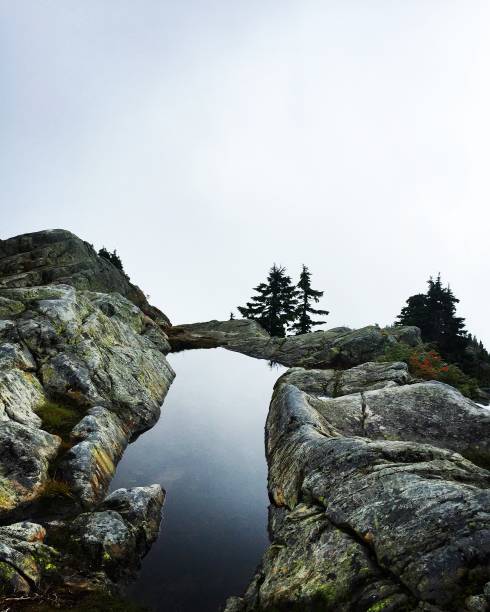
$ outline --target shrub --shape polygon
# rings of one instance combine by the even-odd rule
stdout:
[[[410,355],[411,355],[414,349],[410,346],[402,342],[398,342],[388,346],[386,349],[384,354],[378,358],[378,361],[400,361],[409,364]]]
[[[427,380],[440,380],[441,374],[446,373],[448,369],[447,364],[443,361],[441,356],[435,350],[424,350],[420,351],[416,349],[410,353],[408,362],[409,368],[412,374],[420,378]]]
[[[416,347],[411,347],[404,343],[398,343],[388,347],[385,352],[377,361],[401,361],[407,363],[409,371],[414,376],[426,380],[434,380],[446,383],[456,388],[464,395],[473,399],[477,399],[479,390],[477,380],[467,375],[456,364],[449,364],[444,361],[439,353],[428,345],[420,345]]]

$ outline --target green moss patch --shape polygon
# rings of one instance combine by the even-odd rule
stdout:
[[[83,415],[76,409],[70,406],[64,405],[49,401],[47,401],[37,407],[36,412],[42,420],[42,428],[50,433],[60,436],[63,440],[67,440],[72,429],[81,419]]]

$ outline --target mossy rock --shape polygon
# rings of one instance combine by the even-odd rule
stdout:
[[[49,433],[60,436],[62,439],[67,440],[72,429],[81,419],[84,415],[79,410],[71,406],[64,404],[64,405],[51,401],[47,401],[37,407],[35,411],[42,420],[42,428]]]

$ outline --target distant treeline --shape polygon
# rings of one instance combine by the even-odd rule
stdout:
[[[435,280],[429,277],[427,292],[410,296],[393,325],[411,325],[419,327],[424,344],[422,348],[399,347],[387,352],[386,359],[406,361],[413,373],[420,377],[445,381],[459,388],[469,396],[476,396],[478,385],[490,388],[490,355],[481,341],[465,329],[465,319],[457,316],[456,306],[459,302],[449,285],[443,286],[440,273]],[[243,317],[256,321],[272,336],[285,337],[287,333],[302,334],[311,332],[314,327],[324,324],[329,311],[313,307],[323,296],[324,292],[312,288],[310,270],[303,264],[298,282],[294,284],[284,267],[274,264],[270,269],[267,279],[254,288],[256,295],[252,296],[245,306],[239,306],[238,310]],[[112,253],[103,247],[97,252],[125,274],[123,264],[115,249]],[[322,319],[316,319],[311,316],[320,315]],[[235,318],[232,312],[229,319]]]
[[[421,377],[444,380],[464,390],[467,395],[474,396],[478,385],[490,387],[490,356],[483,343],[465,329],[465,319],[456,315],[457,299],[449,286],[443,286],[440,275],[435,279],[429,278],[427,293],[411,295],[395,320],[395,325],[412,325],[420,328],[424,347],[416,349],[401,346],[398,350],[399,354],[387,356],[406,361],[414,373]],[[314,304],[318,303],[324,292],[313,289],[311,285],[311,273],[304,264],[298,283],[293,284],[284,267],[273,264],[266,281],[253,288],[256,293],[245,305],[237,308],[242,317],[256,321],[273,336],[285,337],[286,333],[303,334],[312,331],[313,327],[323,324],[325,320],[314,320],[310,315],[329,315],[328,311],[314,308]]]

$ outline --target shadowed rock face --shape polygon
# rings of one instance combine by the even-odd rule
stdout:
[[[174,326],[168,330],[169,341],[173,351],[197,348],[212,348],[221,347],[256,358],[270,360],[289,367],[298,366],[308,368],[349,367],[372,360],[383,354],[388,346],[401,341],[414,347],[421,342],[419,329],[415,327],[398,327],[382,329],[375,326],[369,326],[355,331],[345,327],[284,338],[271,337],[257,322],[248,320],[233,320],[231,321],[214,321]]]
[[[28,287],[52,284],[68,284],[78,289],[111,293],[116,292],[125,297],[136,305],[146,314],[165,327],[170,325],[168,318],[156,308],[149,304],[143,292],[129,281],[128,277],[104,258],[99,257],[91,245],[66,230],[52,229],[13,237],[6,240],[0,240],[0,287]]]
[[[113,591],[115,582],[134,573],[139,567],[140,561],[158,535],[162,505],[164,501],[164,492],[158,484],[147,487],[137,487],[130,489],[119,489],[106,498],[104,502],[90,512],[80,514],[74,521],[49,523],[44,527],[38,524],[25,521],[0,528],[0,597],[15,595],[27,596],[41,585],[51,582],[55,577],[61,598],[64,590],[70,599],[88,590]]]
[[[335,388],[339,397],[328,397],[335,373],[290,370],[276,384],[266,427],[266,449],[269,468],[269,491],[272,502],[269,525],[272,543],[245,596],[228,601],[227,612],[299,610],[351,611],[404,610],[486,610],[490,576],[490,473],[453,451],[467,449],[472,439],[482,455],[488,447],[489,427],[488,413],[450,387],[437,383],[411,384],[403,375],[403,364],[367,364],[344,372]],[[353,380],[358,393],[342,395],[343,390],[352,391]]]

